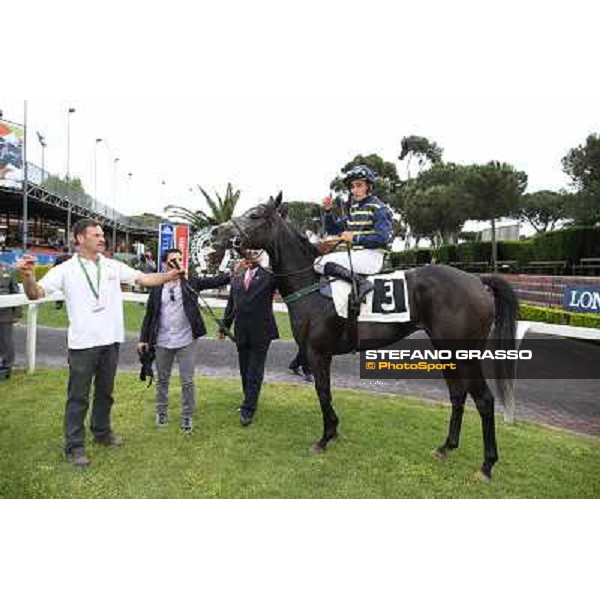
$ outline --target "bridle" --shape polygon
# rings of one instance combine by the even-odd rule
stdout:
[[[232,218],[230,221],[233,227],[237,233],[231,240],[232,248],[240,254],[242,254],[243,245],[245,241],[248,242],[249,238],[247,234],[243,231],[237,222],[237,220]]]
[[[231,239],[232,248],[242,256],[243,254],[244,248],[248,249],[252,246],[249,235],[242,229],[236,219],[231,218],[230,222],[236,233]],[[315,265],[319,263],[323,258],[322,254],[315,262],[308,266],[294,271],[286,272],[276,272],[271,269],[268,269],[277,277],[284,277],[291,276],[307,272],[313,270]],[[265,250],[263,248],[258,256],[260,257]],[[341,240],[338,244],[342,243]]]

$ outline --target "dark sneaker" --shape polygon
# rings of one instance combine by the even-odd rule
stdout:
[[[167,413],[156,413],[156,424],[158,427],[162,427],[166,425],[168,421],[168,417]]]
[[[118,447],[122,445],[122,438],[116,435],[111,432],[111,433],[106,436],[102,438],[96,438],[95,441],[98,444],[105,446],[114,447]]]
[[[253,415],[249,413],[244,412],[240,412],[240,422],[241,426],[246,427],[250,425],[252,423]]]
[[[181,432],[185,434],[188,434],[192,432],[193,428],[193,418],[190,416],[185,416],[181,418]]]
[[[70,462],[75,466],[79,468],[87,468],[90,464],[90,460],[86,457],[84,447],[77,447],[70,450],[66,455],[66,459]]]

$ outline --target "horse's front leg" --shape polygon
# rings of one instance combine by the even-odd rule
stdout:
[[[309,353],[309,358],[313,372],[315,387],[318,397],[322,413],[324,428],[322,438],[310,448],[315,452],[322,452],[326,450],[327,443],[331,440],[337,438],[337,432],[338,418],[333,408],[331,400],[331,394],[330,373],[332,356],[328,355],[320,354],[313,351]]]

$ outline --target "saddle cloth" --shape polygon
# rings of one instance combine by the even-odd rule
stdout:
[[[407,322],[411,320],[407,284],[404,271],[394,271],[396,272],[368,276],[368,278],[375,286],[374,290],[367,295],[365,300],[361,305],[361,310],[358,320],[360,322]],[[331,281],[332,296],[338,316],[348,319],[348,298],[352,288],[349,283],[340,279]]]

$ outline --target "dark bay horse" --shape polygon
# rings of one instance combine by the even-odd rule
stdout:
[[[337,437],[338,419],[331,402],[330,375],[332,356],[352,352],[355,337],[346,320],[337,316],[332,300],[317,292],[301,294],[320,279],[311,267],[319,252],[279,214],[280,195],[213,229],[212,246],[221,249],[235,245],[244,249],[264,249],[269,255],[280,293],[285,297],[300,291],[300,297],[288,306],[293,336],[311,364],[324,423],[323,436],[312,448],[316,451],[324,451],[329,441]],[[461,348],[483,349],[493,327],[493,335],[498,347],[506,350],[515,349],[515,335],[518,303],[512,288],[502,278],[494,276],[477,276],[443,265],[428,265],[406,271],[411,321],[406,323],[360,323],[357,328],[360,350],[372,349],[402,339],[420,328],[428,333],[435,348],[441,350],[449,347],[452,341],[461,340]],[[433,452],[436,458],[442,459],[458,447],[466,395],[470,392],[481,418],[484,449],[484,461],[478,475],[486,481],[490,479],[493,466],[498,460],[495,433],[494,397],[483,375],[480,360],[460,361],[455,372],[443,371],[449,392],[452,409],[447,440]],[[496,376],[501,400],[509,393],[514,382],[514,362],[496,361]]]

